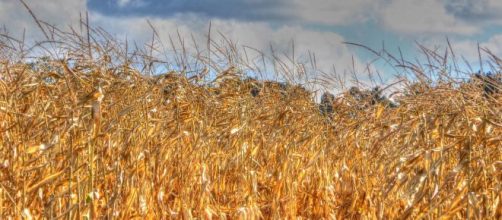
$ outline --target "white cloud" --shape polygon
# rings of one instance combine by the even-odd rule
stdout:
[[[80,13],[85,13],[86,9],[87,9],[85,1],[75,0],[53,0],[49,1],[25,0],[25,1],[38,19],[46,22],[59,28],[65,28],[68,24],[77,24],[80,18]],[[38,37],[43,36],[33,19],[25,7],[19,1],[5,0],[0,0],[0,25],[4,25],[11,35],[17,38],[21,38],[24,30],[26,31],[27,38],[34,37]]]
[[[148,4],[143,0],[116,0],[116,3],[119,8],[130,7],[128,6],[136,7],[140,7],[145,6]]]
[[[382,25],[390,29],[399,33],[414,35],[441,34],[452,34],[471,35],[479,32],[480,28],[457,19],[446,11],[444,6],[441,2],[434,0],[423,0],[419,1],[411,0],[391,0],[388,4],[384,4],[379,13]]]
[[[457,53],[462,55],[473,65],[478,65],[479,61],[478,42],[471,40],[463,40],[459,41],[453,42],[453,46]],[[480,49],[487,49],[497,57],[502,58],[502,34],[498,34],[500,35],[495,35],[491,37],[487,40],[483,42],[479,42]],[[491,58],[485,51],[481,50],[482,59],[484,63]]]
[[[374,11],[379,1],[367,0],[335,1],[327,0],[312,0],[308,1],[300,0],[293,0],[290,2],[293,6],[293,11],[290,12],[296,15],[299,19],[307,22],[327,24],[328,25],[344,25],[357,23],[366,21],[374,16]]]
[[[496,55],[502,57],[502,34],[498,34],[500,35],[495,35],[490,38],[487,42],[482,44],[482,46],[487,48],[488,49]]]
[[[291,48],[293,40],[295,44],[295,56],[299,62],[309,62],[308,51],[315,53],[318,69],[328,72],[331,71],[334,64],[341,73],[344,69],[352,68],[352,51],[345,45],[341,43],[345,40],[341,35],[331,32],[323,32],[311,30],[298,26],[287,26],[273,27],[264,22],[247,22],[231,20],[214,19],[212,22],[212,37],[215,39],[220,38],[219,33],[241,46],[248,46],[264,52],[270,51],[271,43],[277,51],[286,51],[290,57],[292,54]],[[120,33],[119,37],[124,40],[124,35],[128,35],[128,39],[134,39],[140,42],[147,42],[151,39],[152,31],[146,20],[147,18],[155,27],[165,45],[170,49],[169,36],[173,36],[176,41],[177,29],[186,41],[189,46],[191,43],[191,35],[193,34],[199,44],[199,48],[205,49],[209,22],[194,15],[185,15],[172,18],[157,18],[147,17],[125,18],[114,18],[99,14],[92,14],[93,23],[101,26],[105,29],[113,33]],[[359,59],[354,57],[357,69],[362,71],[363,67]],[[283,61],[287,60],[282,55]],[[250,54],[253,50],[247,50]]]
[[[471,70],[475,72],[481,69],[479,55],[481,52],[481,59],[484,71],[492,71],[491,67],[488,63],[490,62],[495,68],[499,68],[493,62],[490,55],[482,49],[487,49],[494,55],[499,58],[502,58],[502,34],[495,35],[484,41],[477,41],[473,39],[466,38],[462,39],[451,38],[449,39],[451,46],[456,58],[456,63],[461,73],[469,73]],[[448,50],[449,65],[451,66],[451,70],[455,71],[451,58],[452,58],[450,49],[444,37],[431,37],[419,41],[421,45],[429,49],[434,50],[441,56],[444,56],[446,50]],[[423,54],[417,53],[420,61],[424,62],[428,61]],[[441,65],[442,60],[436,60],[432,59],[433,65],[437,66]],[[461,75],[461,77],[469,77],[466,75]],[[480,50],[478,50],[478,45],[479,43]]]
[[[131,1],[132,0],[117,0],[117,5],[120,7],[124,7],[128,5]]]

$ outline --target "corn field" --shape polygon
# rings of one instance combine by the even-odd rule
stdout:
[[[98,29],[86,29],[90,35],[60,32],[50,44],[64,54],[64,58],[48,60],[44,65],[29,65],[24,50],[15,47],[17,40],[2,35],[0,47],[0,219],[13,219],[269,219],[497,219],[502,219],[502,95],[496,94],[486,97],[481,89],[474,84],[445,80],[432,83],[424,80],[402,90],[408,94],[399,98],[399,105],[393,108],[378,104],[356,108],[353,100],[342,94],[333,103],[333,114],[329,116],[320,113],[312,92],[298,85],[282,88],[273,83],[258,83],[259,95],[249,93],[257,85],[245,80],[238,73],[251,67],[243,66],[241,55],[214,47],[212,58],[199,56],[194,59],[215,74],[214,84],[199,83],[206,79],[201,71],[190,76],[183,70],[167,70],[165,74],[152,77],[135,64],[152,64],[147,50],[128,58],[128,50]],[[177,51],[181,62],[188,62],[181,49]],[[215,60],[233,57],[222,63]]]

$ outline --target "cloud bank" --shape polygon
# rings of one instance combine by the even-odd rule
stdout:
[[[39,18],[59,28],[66,28],[71,25],[77,27],[80,14],[89,11],[92,26],[102,27],[118,38],[133,40],[140,45],[150,40],[152,31],[146,21],[150,20],[166,44],[170,35],[175,36],[178,31],[186,37],[190,38],[192,34],[204,45],[209,22],[212,21],[214,34],[219,32],[237,43],[268,52],[271,44],[284,51],[288,51],[293,40],[297,48],[295,52],[299,60],[308,60],[307,52],[315,53],[318,68],[331,72],[333,63],[340,72],[352,68],[352,61],[356,60],[356,71],[362,72],[364,58],[354,54],[354,50],[341,43],[345,41],[354,41],[348,31],[373,25],[372,30],[391,33],[404,42],[409,42],[410,46],[416,41],[426,45],[445,44],[445,37],[449,37],[454,46],[471,61],[477,60],[477,43],[489,47],[496,54],[502,55],[502,50],[499,46],[502,38],[502,15],[498,12],[502,10],[502,2],[497,0],[358,0],[346,1],[312,0],[308,1],[298,0],[171,0],[164,1],[153,0],[57,0],[47,1],[25,0]],[[27,39],[41,37],[41,33],[29,14],[18,1],[8,0],[0,0],[0,23],[14,36],[20,38],[25,30]],[[358,43],[364,44],[364,38],[371,39],[373,34],[368,31]],[[387,40],[386,44],[397,47],[402,45],[392,45],[394,39],[381,39]],[[486,34],[487,29],[499,30]],[[415,57],[411,51],[408,57]]]

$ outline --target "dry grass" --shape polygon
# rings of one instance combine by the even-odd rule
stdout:
[[[23,64],[12,62],[13,56],[5,52],[3,57],[9,57],[0,67],[0,218],[64,218],[77,219],[81,217],[126,219],[137,218],[167,219],[171,218],[238,219],[282,218],[391,219],[451,219],[502,219],[502,101],[483,98],[482,91],[472,87],[458,87],[452,82],[424,87],[420,94],[403,97],[400,107],[390,109],[379,105],[358,110],[350,105],[350,100],[337,102],[334,116],[328,121],[320,113],[311,96],[301,91],[291,90],[286,95],[273,86],[267,86],[257,98],[249,94],[249,85],[231,77],[219,84],[218,88],[197,85],[178,72],[173,72],[161,81],[142,76],[127,60],[120,62],[122,51],[112,53],[107,47],[119,49],[109,41],[90,43],[74,32],[72,41],[56,46],[71,55],[60,62],[49,63],[50,68],[35,69]],[[92,48],[95,58],[87,58],[88,48]],[[205,57],[197,57],[200,62],[212,65]],[[78,65],[70,65],[68,60],[76,60]],[[45,77],[51,77],[53,83],[47,83]],[[4,51],[15,51],[11,48],[2,47]],[[116,59],[112,65],[109,58]]]

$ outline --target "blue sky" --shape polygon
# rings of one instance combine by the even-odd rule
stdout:
[[[349,1],[335,0],[167,0],[51,0],[45,1],[25,0],[32,8],[39,18],[59,27],[64,27],[77,24],[79,13],[89,11],[91,21],[93,25],[102,27],[121,40],[127,38],[141,44],[150,39],[152,32],[146,21],[150,20],[167,43],[169,35],[176,35],[176,31],[180,31],[183,36],[195,35],[202,43],[210,20],[213,24],[214,32],[218,31],[240,44],[266,51],[271,43],[279,48],[286,50],[294,39],[299,54],[305,54],[310,51],[315,53],[319,67],[329,72],[334,64],[339,72],[352,68],[352,59],[356,61],[356,72],[364,72],[365,63],[372,58],[372,54],[360,48],[343,44],[345,41],[363,44],[379,50],[384,45],[387,50],[397,56],[399,47],[406,59],[411,60],[419,56],[416,42],[431,48],[438,47],[444,49],[447,36],[452,44],[456,54],[464,56],[474,67],[478,67],[477,43],[492,50],[495,54],[502,55],[502,12],[502,1],[498,0],[353,0]],[[0,24],[5,26],[11,34],[20,34],[24,28],[29,36],[37,36],[37,29],[28,14],[18,1],[10,0],[0,0]],[[373,67],[390,79],[394,70],[380,62]]]

